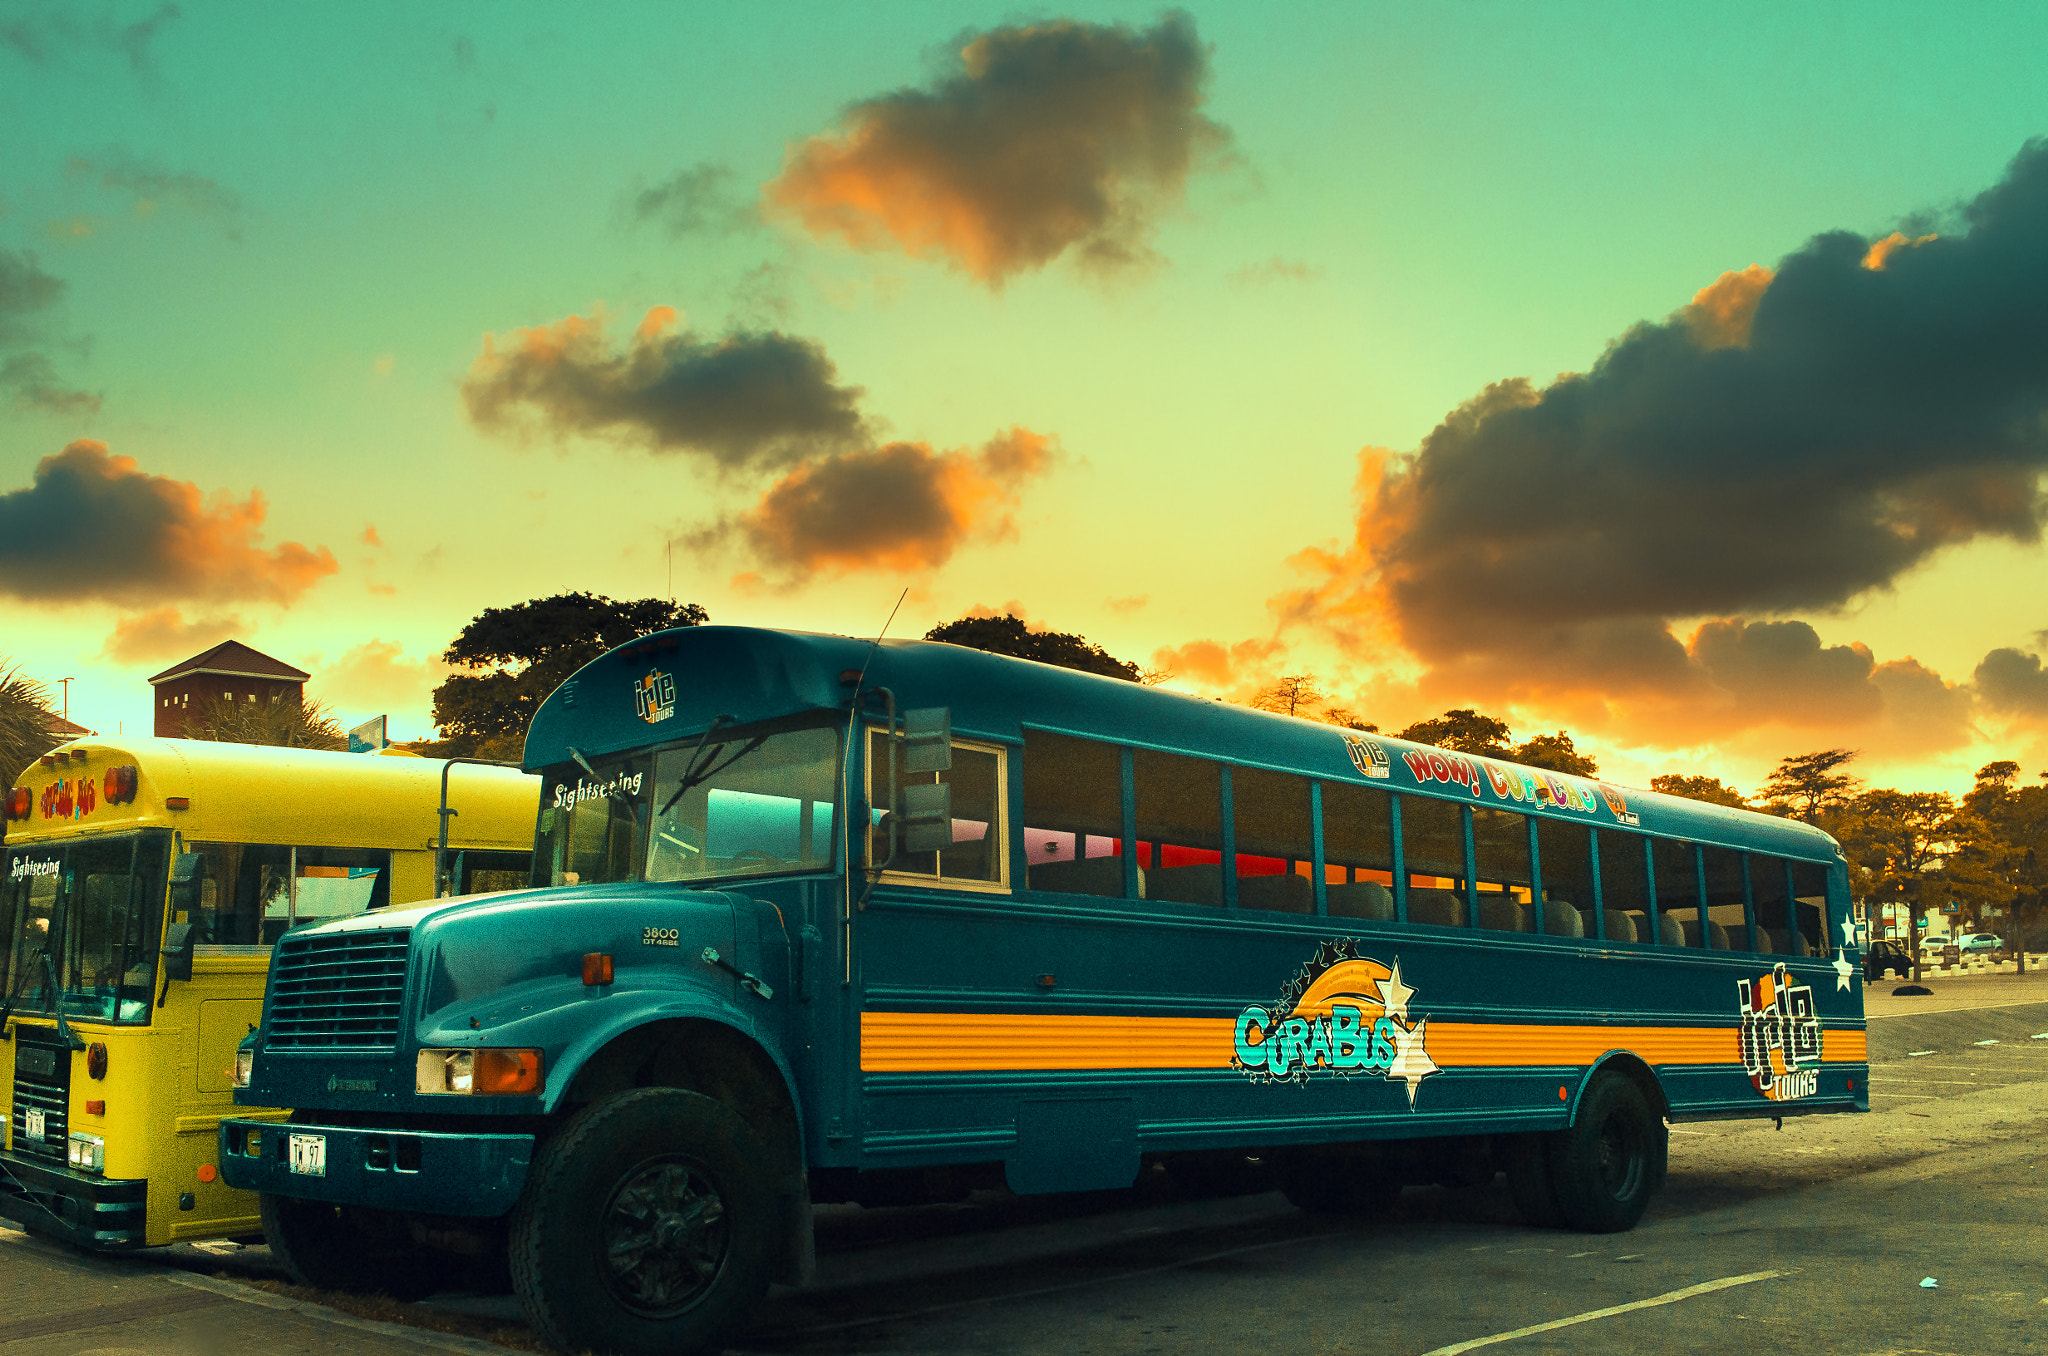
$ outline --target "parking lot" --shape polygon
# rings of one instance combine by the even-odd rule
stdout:
[[[2038,1243],[2048,1170],[2040,1135],[2048,1116],[2047,985],[2029,979],[1948,980],[1918,1000],[1871,988],[1872,1114],[1674,1126],[1670,1182],[1641,1226],[1626,1235],[1588,1236],[1529,1229],[1518,1221],[1503,1186],[1410,1188],[1389,1217],[1349,1228],[1299,1214],[1275,1193],[1196,1201],[1154,1177],[1134,1191],[1081,1200],[980,1196],[958,1206],[872,1211],[837,1206],[820,1212],[820,1284],[804,1292],[777,1292],[740,1349],[760,1353],[1240,1351],[1270,1346],[1318,1352],[1449,1354],[1497,1345],[1503,1352],[1749,1351],[1761,1342],[1827,1352],[2022,1352],[2048,1341],[2048,1272]],[[0,1325],[0,1352],[485,1350],[533,1346],[510,1296],[449,1293],[420,1306],[357,1307],[372,1317],[342,1315],[309,1297],[252,1290],[243,1282],[275,1274],[265,1249],[187,1248],[127,1260],[82,1259],[8,1232],[0,1253],[16,1305]],[[451,1329],[439,1333],[378,1321],[389,1317]]]

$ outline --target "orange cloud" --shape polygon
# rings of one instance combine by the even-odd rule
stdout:
[[[1938,239],[1937,235],[1931,233],[1912,238],[1894,230],[1890,235],[1872,243],[1862,260],[1862,267],[1871,271],[1882,271],[1890,257],[1899,250],[1915,248]]]
[[[119,662],[133,662],[185,656],[201,652],[227,638],[245,636],[249,628],[240,617],[230,614],[213,615],[186,621],[180,608],[164,607],[120,619],[102,646],[101,655]]]
[[[96,598],[131,604],[173,600],[264,601],[286,606],[338,567],[330,550],[288,542],[267,550],[259,543],[268,505],[258,489],[241,502],[224,490],[205,497],[196,485],[142,473],[132,457],[110,456],[104,443],[81,438],[37,464],[30,487],[0,494],[0,591],[28,601],[53,602]]]
[[[1696,342],[1704,349],[1745,346],[1748,342],[1757,304],[1774,279],[1773,271],[1759,264],[1753,264],[1743,270],[1725,272],[1713,283],[1695,293],[1691,303],[1681,313]]]
[[[1264,668],[1282,648],[1277,641],[1252,639],[1229,644],[1207,639],[1198,639],[1179,646],[1160,647],[1151,654],[1149,668],[1170,674],[1173,678],[1216,690],[1255,686],[1265,679]]]
[[[1061,455],[1050,438],[1019,427],[994,438],[977,453],[964,449],[936,453],[926,444],[903,442],[843,454],[798,467],[769,488],[755,506],[732,521],[693,535],[691,544],[703,551],[734,537],[765,567],[788,578],[871,569],[904,572],[937,568],[968,540],[997,541],[1014,534],[1013,514],[1025,482],[1046,473]]]
[[[1169,14],[1150,30],[1068,21],[996,29],[971,38],[960,51],[960,70],[929,89],[897,91],[853,106],[835,135],[814,137],[791,149],[781,176],[765,188],[765,202],[819,236],[833,236],[862,251],[890,250],[945,261],[991,287],[1075,249],[1086,262],[1110,267],[1140,260],[1152,210],[1177,199],[1194,164],[1227,145],[1228,133],[1199,112],[1207,56],[1187,15]]]
[[[360,711],[425,709],[433,689],[455,669],[432,655],[415,660],[406,657],[402,644],[374,638],[350,648],[338,659],[328,663],[316,655],[307,657],[304,666],[313,673],[322,697],[343,710]]]
[[[649,310],[621,351],[606,341],[604,311],[514,331],[502,341],[488,335],[461,388],[470,420],[485,431],[521,431],[531,420],[557,435],[607,436],[640,443],[658,452],[690,452],[706,456],[724,470],[783,467],[863,442],[864,432],[857,405],[861,390],[834,384],[835,368],[818,344],[774,332],[738,332],[712,342],[672,330],[680,318],[674,307],[656,306]]]

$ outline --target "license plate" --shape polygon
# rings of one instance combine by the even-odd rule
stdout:
[[[25,1125],[24,1134],[25,1138],[36,1141],[43,1141],[46,1133],[46,1112],[39,1108],[26,1108],[25,1113]]]
[[[292,1134],[289,1138],[289,1169],[294,1174],[325,1177],[326,1142],[324,1135]]]

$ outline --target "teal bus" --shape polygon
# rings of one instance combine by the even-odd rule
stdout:
[[[239,1102],[297,1108],[290,1123],[225,1120],[217,1149],[227,1182],[260,1192],[270,1243],[302,1282],[409,1293],[429,1284],[425,1249],[502,1250],[536,1331],[560,1347],[634,1353],[706,1349],[733,1333],[771,1282],[807,1279],[814,1201],[909,1201],[990,1184],[1038,1194],[1129,1187],[1149,1162],[1195,1175],[1255,1156],[1305,1210],[1382,1210],[1406,1183],[1506,1179],[1531,1222],[1592,1232],[1631,1228],[1664,1177],[1669,1121],[1868,1110],[1865,1028],[1843,859],[1833,839],[1799,822],[1676,799],[942,644],[708,626],[664,632],[618,648],[568,679],[536,713],[524,761],[544,778],[531,891],[379,912],[292,931],[278,942],[260,1027],[239,1052]]]

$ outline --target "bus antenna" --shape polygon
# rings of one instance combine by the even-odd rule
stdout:
[[[864,683],[865,676],[872,659],[894,618],[907,596],[909,586],[906,586],[893,607],[881,630],[871,644],[854,687],[857,709],[859,692]]]

